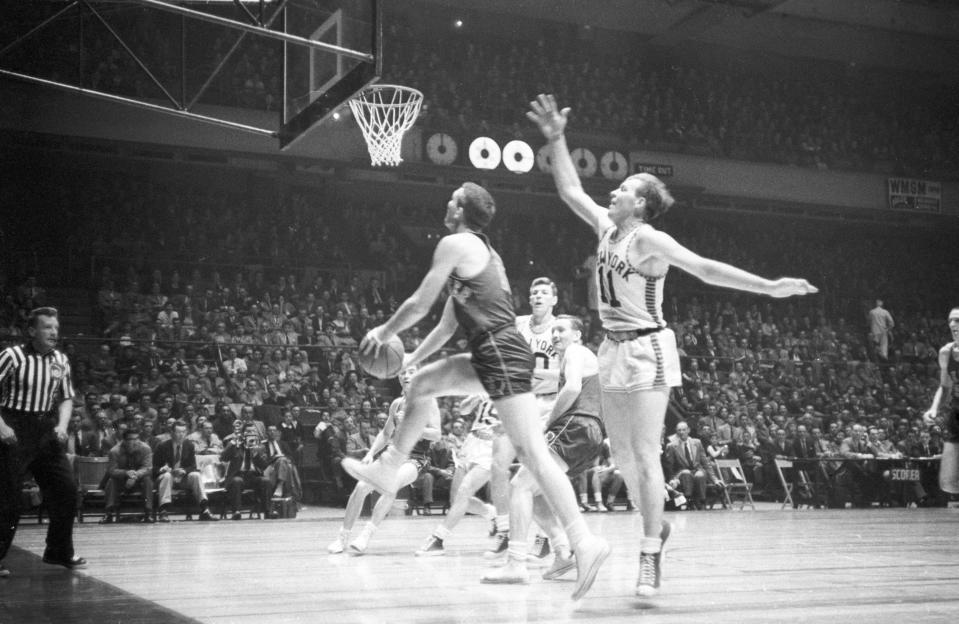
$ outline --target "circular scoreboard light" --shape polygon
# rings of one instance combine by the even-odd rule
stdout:
[[[456,142],[450,135],[443,133],[436,133],[430,136],[426,144],[427,155],[431,162],[440,165],[450,165],[455,161],[458,154],[458,147]]]
[[[627,176],[628,170],[626,158],[622,153],[615,151],[610,151],[605,153],[600,160],[600,169],[604,178],[611,180],[623,180]]]
[[[469,148],[469,157],[472,164],[479,169],[494,169],[500,164],[501,158],[501,150],[497,143],[492,139],[488,137],[479,137],[474,139]]]
[[[531,170],[535,162],[535,158],[532,149],[526,142],[518,140],[513,140],[506,144],[503,150],[503,161],[507,169],[515,173],[525,173]]]
[[[550,173],[552,168],[552,164],[549,145],[544,145],[537,151],[536,160],[537,166],[542,173]]]
[[[597,160],[594,154],[589,150],[585,148],[577,148],[571,152],[571,156],[574,166],[581,177],[590,177],[594,176],[597,170]]]

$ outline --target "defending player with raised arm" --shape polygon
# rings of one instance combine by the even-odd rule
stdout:
[[[660,439],[671,387],[681,385],[679,357],[674,334],[667,328],[662,312],[664,278],[670,266],[675,266],[710,284],[778,297],[816,293],[817,289],[804,279],[788,278],[768,280],[718,261],[701,257],[650,224],[671,208],[674,200],[664,184],[655,176],[643,173],[630,176],[609,194],[609,207],[598,206],[583,189],[567,147],[564,133],[570,108],[559,109],[552,95],[539,95],[526,114],[539,127],[551,147],[552,173],[559,195],[568,206],[593,229],[599,239],[597,269],[600,315],[606,335],[599,352],[603,413],[613,456],[630,492],[637,493],[645,532],[640,544],[640,567],[636,593],[641,596],[654,596],[660,584],[663,539],[668,535],[668,525],[662,524],[664,479],[660,459]]]
[[[955,505],[959,499],[959,307],[955,307],[949,313],[948,322],[953,341],[943,346],[939,351],[940,381],[929,410],[924,413],[924,419],[927,425],[932,425],[935,421],[943,397],[948,397],[952,403],[946,415],[943,430],[943,450],[940,464],[939,479],[940,489],[948,496],[950,505]]]
[[[411,363],[419,362],[445,344],[452,336],[458,325],[464,328],[471,353],[456,354],[422,367],[411,381],[407,413],[394,438],[394,443],[371,465],[347,457],[341,464],[351,475],[384,491],[397,491],[397,473],[422,431],[430,404],[439,396],[487,393],[495,405],[507,435],[524,465],[532,472],[570,538],[577,555],[578,576],[571,595],[576,601],[589,590],[603,561],[609,556],[609,546],[602,538],[593,536],[579,513],[571,484],[550,456],[541,432],[535,398],[531,390],[533,359],[528,345],[516,329],[509,282],[501,260],[483,232],[495,213],[495,204],[488,191],[469,181],[455,190],[447,204],[444,224],[451,233],[439,241],[429,270],[418,288],[386,323],[369,331],[359,346],[365,354],[380,349],[388,340],[423,317],[448,283],[449,293],[441,320],[409,358]]]
[[[345,551],[352,555],[364,555],[370,539],[391,509],[396,496],[396,490],[382,492],[371,513],[371,518],[360,533],[350,542],[350,536],[353,526],[361,514],[364,500],[377,488],[361,479],[355,486],[347,503],[343,523],[337,537],[328,547],[328,553],[337,554]],[[434,400],[428,415],[428,422],[407,460],[400,467],[397,474],[399,488],[413,483],[429,466],[429,452],[431,442],[439,439],[442,435],[441,418],[438,406]],[[368,465],[382,451],[387,448],[399,424],[403,421],[406,411],[406,400],[411,380],[416,371],[416,366],[406,366],[398,375],[403,394],[391,403],[387,420],[361,462]]]

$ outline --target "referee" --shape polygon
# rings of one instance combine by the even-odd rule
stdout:
[[[72,569],[84,567],[87,561],[75,555],[73,544],[73,519],[76,511],[77,487],[65,450],[74,392],[72,386],[69,362],[65,355],[55,349],[58,337],[59,324],[57,309],[41,306],[30,313],[28,324],[29,342],[22,346],[10,347],[0,352],[0,577],[9,576],[10,572],[2,564],[16,533],[20,514],[19,507],[24,473],[29,469],[38,484],[50,519],[43,562]]]

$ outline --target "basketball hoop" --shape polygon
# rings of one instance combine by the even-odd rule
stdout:
[[[399,85],[377,85],[371,86],[349,101],[350,107],[367,143],[372,165],[377,166],[381,165],[396,166],[402,161],[401,152],[402,137],[411,128],[420,111],[423,95],[419,90]]]

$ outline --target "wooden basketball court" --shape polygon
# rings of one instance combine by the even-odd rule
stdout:
[[[0,624],[186,622],[221,624],[307,622],[311,623],[580,622],[954,622],[959,606],[959,511],[942,509],[780,510],[691,512],[666,514],[675,527],[669,543],[662,594],[654,599],[635,598],[638,513],[587,514],[589,525],[610,539],[614,549],[589,595],[576,606],[568,599],[573,580],[543,582],[536,573],[530,586],[484,586],[477,581],[487,564],[480,553],[489,545],[484,521],[468,516],[447,543],[447,556],[417,559],[413,554],[440,517],[390,517],[373,538],[367,556],[327,555],[326,546],[338,530],[341,510],[310,508],[294,520],[103,526],[88,522],[76,528],[77,551],[91,562],[87,570],[72,572],[40,563],[46,529],[26,520],[5,563],[14,575],[0,582]]]

